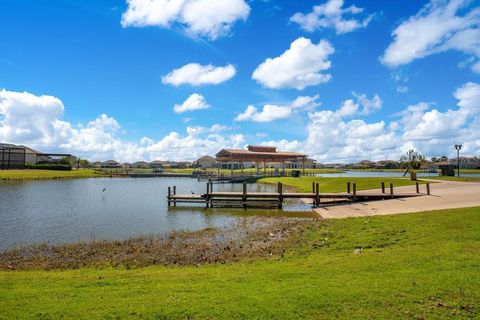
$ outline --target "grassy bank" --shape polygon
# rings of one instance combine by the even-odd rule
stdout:
[[[165,168],[164,170],[165,172],[180,173],[191,173],[195,170],[196,171],[217,173],[219,169],[214,169],[214,168],[202,170],[203,169],[183,168]],[[305,169],[305,173],[311,174],[318,173],[340,173],[344,171],[333,169],[322,169]],[[256,168],[249,168],[245,169],[244,168],[242,173],[247,173],[252,174],[257,172]],[[231,170],[227,169],[220,169],[220,173],[226,174],[227,175],[231,173]],[[286,172],[290,173],[294,170],[298,170],[303,173],[303,169],[285,169]],[[268,173],[272,173],[276,170],[272,168],[267,168],[265,171]],[[242,170],[240,169],[233,170],[234,174],[241,174]],[[262,174],[264,171],[264,169],[259,169],[259,173]],[[282,172],[282,169],[279,169],[279,172]]]
[[[64,171],[52,170],[0,170],[0,180],[27,180],[50,179],[57,179],[80,178],[85,178],[98,177],[102,175],[92,170],[86,169],[85,170],[81,169],[81,170]]]
[[[460,174],[465,173],[465,174],[470,173],[480,173],[480,169],[460,169]]]
[[[382,169],[370,168],[360,169],[356,168],[354,169],[347,169],[345,170],[351,171],[368,172],[403,172],[406,170],[404,169]]]
[[[478,249],[480,245],[480,207],[411,214],[325,221],[309,225],[290,245],[283,254],[273,254],[270,258],[230,264],[212,264],[199,267],[166,267],[158,266],[135,269],[86,269],[62,271],[0,271],[0,319],[23,318],[56,319],[66,318],[87,319],[99,318],[112,319],[210,319],[214,318],[235,319],[253,318],[260,319],[327,319],[336,318],[351,319],[380,318],[399,319],[460,319],[475,318],[480,315],[480,281]]]
[[[312,192],[312,183],[319,183],[320,192],[342,192],[346,191],[346,186],[347,182],[356,183],[357,187],[357,190],[377,189],[381,187],[381,182],[385,182],[387,188],[391,182],[396,187],[416,184],[415,182],[408,179],[381,177],[370,178],[356,177],[337,177],[333,178],[319,177],[302,177],[298,178],[284,177],[278,178],[264,178],[259,180],[260,183],[276,184],[280,182],[285,185],[296,188],[300,192]]]

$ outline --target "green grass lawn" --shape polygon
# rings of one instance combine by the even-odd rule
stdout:
[[[158,266],[136,269],[86,269],[62,271],[22,271],[0,272],[0,318],[5,319],[207,319],[416,319],[467,319],[480,317],[480,208],[468,208],[399,215],[324,221],[311,224],[291,242],[283,256],[231,264],[206,265],[199,267],[166,267]]]
[[[347,169],[348,171],[373,172],[403,172],[406,170],[404,169],[399,169],[401,168],[393,169],[380,169],[370,168],[367,168],[363,169]]]
[[[339,173],[343,172],[343,171],[335,169],[331,169],[313,168],[309,169],[305,168],[305,173]],[[285,173],[286,172],[290,173],[295,170],[300,171],[301,175],[303,173],[303,169],[285,169]],[[256,172],[256,168],[250,168],[242,170],[246,172]],[[275,169],[273,168],[266,168],[266,170],[265,171],[270,173],[275,171]],[[262,167],[260,170],[259,168],[259,172],[263,174],[264,170]],[[240,172],[241,170],[234,170],[234,172]],[[282,169],[278,169],[279,172],[282,172]],[[225,170],[229,172],[231,170]]]
[[[217,173],[218,169],[213,168],[202,170],[204,169],[182,168],[165,168],[164,170],[165,172],[184,173],[192,173],[194,170],[202,172],[202,171],[207,172]],[[322,169],[305,169],[305,173],[311,174],[314,173],[341,173],[341,170],[333,169]],[[244,173],[257,173],[256,168],[247,168],[242,170]],[[232,170],[226,169],[220,169],[220,172],[226,175],[230,174]],[[285,169],[285,171],[289,173],[293,170],[299,170],[302,174],[303,170],[301,169]],[[242,169],[236,169],[232,171],[237,175],[241,173]],[[276,170],[272,168],[267,168],[265,171],[271,173]],[[264,169],[259,169],[259,173],[261,174],[264,172]],[[282,169],[279,169],[279,172],[282,172]]]
[[[370,178],[358,177],[337,177],[333,178],[323,177],[301,177],[299,178],[285,177],[279,178],[262,178],[257,182],[264,183],[276,184],[279,182],[287,186],[294,187],[300,192],[312,192],[312,183],[319,183],[320,192],[342,192],[346,191],[347,182],[356,183],[357,187],[357,190],[377,189],[381,187],[381,182],[385,182],[386,188],[389,188],[389,184],[393,183],[395,187],[410,185],[416,184],[415,182],[408,179],[402,178],[375,177]]]
[[[81,178],[98,177],[102,175],[92,170],[86,169],[81,169],[79,170],[66,171],[50,170],[0,170],[0,180],[26,180],[49,179],[75,178]]]
[[[460,176],[463,173],[480,173],[480,169],[460,169]]]

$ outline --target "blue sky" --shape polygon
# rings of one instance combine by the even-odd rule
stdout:
[[[479,126],[480,18],[479,1],[344,1],[255,1],[231,0],[228,8],[194,4],[205,0],[186,0],[177,13],[164,17],[172,0],[155,0],[156,6],[137,0],[126,1],[4,0],[0,2],[0,91],[0,141],[27,144],[46,150],[59,150],[71,152],[93,160],[111,158],[125,161],[163,159],[193,159],[206,153],[212,154],[222,147],[242,147],[248,144],[273,144],[285,149],[305,151],[322,162],[396,158],[405,150],[412,147],[431,156],[453,153],[451,144],[463,143],[467,154],[479,156],[480,146],[476,130]],[[188,84],[173,85],[162,81],[166,75],[190,63],[216,68],[232,65],[236,73],[220,83]],[[302,51],[290,68],[281,69],[291,62],[285,58],[277,65],[265,65],[264,71],[256,81],[251,75],[269,58],[280,57],[298,38],[310,41],[305,45],[315,51]],[[301,68],[306,70],[300,77],[313,74],[329,75],[329,79],[300,88],[290,73]],[[177,113],[173,106],[183,104],[193,93],[202,97],[203,108]],[[294,108],[291,104],[299,97],[312,97],[310,104]],[[256,108],[257,116],[253,115],[238,118],[250,105]],[[327,54],[316,46],[323,40],[333,49]],[[334,114],[351,99],[351,111]],[[354,26],[340,31],[340,22],[355,21]],[[329,15],[324,7],[335,4],[338,11]],[[315,7],[323,13],[305,18]],[[308,69],[318,62],[329,67]],[[306,65],[300,65],[306,59],[313,59]],[[264,105],[276,106],[265,111]],[[201,21],[210,15],[215,19]],[[26,113],[32,119],[20,118]],[[405,48],[417,48],[409,53]]]

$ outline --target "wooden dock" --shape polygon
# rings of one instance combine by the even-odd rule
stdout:
[[[312,192],[297,193],[293,192],[283,192],[283,185],[278,183],[277,188],[277,192],[248,192],[246,182],[243,183],[243,188],[242,192],[213,192],[213,183],[210,181],[206,183],[206,192],[202,194],[177,194],[176,187],[168,187],[168,206],[175,206],[179,203],[190,204],[204,204],[206,208],[213,207],[272,207],[281,209],[285,199],[312,199],[312,206],[317,207],[324,204],[332,204],[348,202],[368,201],[414,197],[426,195],[430,195],[430,186],[428,182],[426,185],[426,193],[420,193],[420,187],[418,181],[416,184],[416,193],[395,193],[393,184],[390,184],[387,193],[384,182],[381,185],[381,192],[375,192],[367,191],[361,192],[357,192],[355,183],[348,182],[346,188],[346,192],[336,193],[321,193],[319,187],[319,183],[312,183]]]

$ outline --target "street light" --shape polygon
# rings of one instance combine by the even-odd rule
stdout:
[[[459,177],[460,169],[460,164],[459,153],[462,147],[462,145],[461,144],[457,144],[456,143],[455,148],[457,151],[457,177]]]

